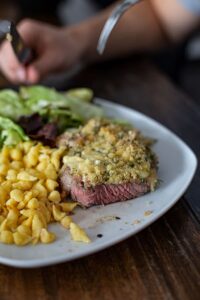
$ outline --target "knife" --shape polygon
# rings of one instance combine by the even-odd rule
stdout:
[[[16,56],[20,62],[21,63],[25,65],[29,64],[33,59],[33,50],[25,46],[25,44],[18,31],[15,25],[12,21],[6,20],[0,20],[0,42],[1,42],[6,39],[7,40],[10,42],[14,52]]]

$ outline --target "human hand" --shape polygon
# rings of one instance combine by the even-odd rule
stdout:
[[[0,69],[8,80],[16,84],[25,83],[34,84],[36,83],[48,75],[60,72],[71,67],[81,61],[84,50],[84,39],[83,34],[80,34],[76,27],[60,28],[43,23],[31,20],[24,20],[19,24],[18,29],[27,47],[31,47],[36,55],[33,62],[27,66],[20,64],[13,52],[9,42],[5,41],[0,48]]]

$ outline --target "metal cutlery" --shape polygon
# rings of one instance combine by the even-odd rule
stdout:
[[[33,58],[33,53],[31,49],[25,46],[24,42],[19,34],[15,25],[12,21],[6,20],[0,20],[0,41],[7,40],[10,42],[15,54],[19,61],[23,64],[28,64]]]
[[[121,3],[117,5],[106,22],[101,33],[98,43],[97,50],[100,55],[102,55],[104,51],[109,37],[113,29],[123,14],[132,6],[136,4],[142,0],[126,0]]]

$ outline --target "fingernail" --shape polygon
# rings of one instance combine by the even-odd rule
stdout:
[[[17,77],[19,80],[20,81],[24,82],[26,79],[26,73],[24,69],[23,68],[19,68],[16,72]]]
[[[38,71],[33,67],[35,66],[30,66],[29,68],[28,66],[27,73],[27,77],[29,81],[29,83],[34,84],[36,84],[37,83],[39,79],[39,76]]]

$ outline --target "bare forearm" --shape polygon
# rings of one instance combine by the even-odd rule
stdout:
[[[135,6],[125,13],[113,31],[109,39],[103,58],[100,58],[97,53],[96,48],[100,33],[106,20],[110,14],[113,7],[111,7],[100,14],[85,22],[78,26],[84,40],[85,46],[84,57],[86,61],[105,59],[112,57],[117,57],[132,53],[148,51],[154,51],[172,42],[175,42],[180,40],[198,24],[198,19],[188,12],[175,0],[145,0]]]
[[[154,51],[167,44],[177,42],[184,38],[187,34],[199,24],[200,18],[188,11],[180,4],[182,0],[144,0],[124,14],[111,35],[107,45],[106,50],[103,56],[98,55],[96,49],[100,33],[106,20],[109,16],[113,7],[111,7],[92,18],[78,25],[59,28],[43,23],[30,20],[24,20],[18,25],[18,29],[27,46],[33,49],[36,55],[34,60],[30,65],[26,66],[19,63],[12,51],[8,42],[3,43],[0,48],[0,71],[11,81],[15,83],[35,83],[48,75],[68,69],[81,62],[88,62],[107,59],[111,57],[117,57],[132,53],[150,51]]]
[[[161,28],[153,10],[150,1],[144,1],[132,8],[127,11],[120,20],[116,27],[114,29],[108,41],[104,54],[103,59],[122,56],[130,53],[134,53],[148,50],[154,50],[167,43],[166,37]],[[100,59],[97,53],[96,49],[99,37],[102,29],[105,22],[109,16],[113,7],[112,7],[95,17],[83,23],[80,30],[82,31],[85,36],[86,46],[85,54],[85,58],[91,60],[95,60]]]

